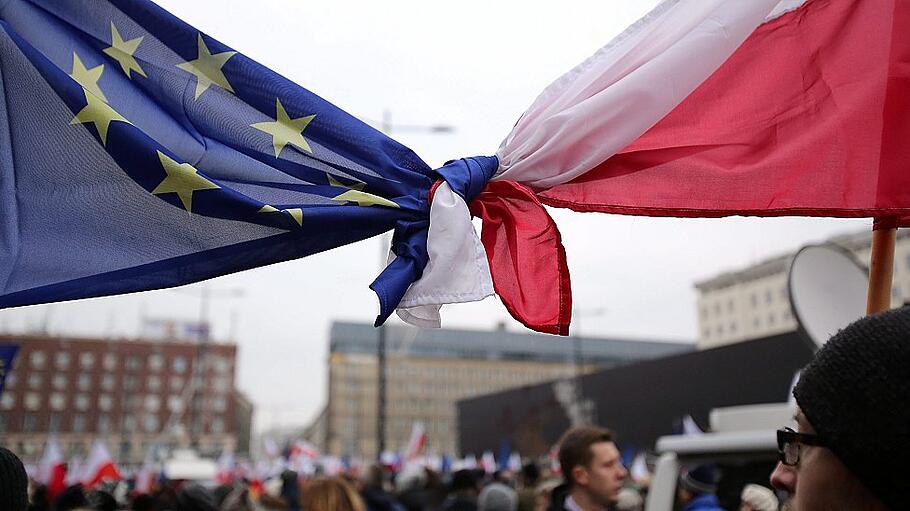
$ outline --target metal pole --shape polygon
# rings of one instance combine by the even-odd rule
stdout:
[[[383,325],[378,328],[377,334],[378,338],[377,353],[378,388],[377,417],[377,460],[381,462],[381,458],[382,454],[385,450],[386,428],[386,401],[387,397],[386,392],[386,327]]]

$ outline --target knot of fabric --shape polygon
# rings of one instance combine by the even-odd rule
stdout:
[[[375,322],[376,327],[383,324],[399,304],[412,283],[420,279],[429,260],[427,249],[431,193],[428,193],[425,218],[399,221],[394,232],[391,250],[395,257],[369,287],[379,296],[380,312]],[[478,156],[449,161],[434,172],[468,203],[480,194],[498,167],[498,159],[494,156]]]
[[[477,156],[450,161],[435,171],[446,181],[454,192],[458,194],[469,204],[481,193],[499,166],[499,159],[494,156]]]

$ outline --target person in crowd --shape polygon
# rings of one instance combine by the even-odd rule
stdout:
[[[723,511],[716,496],[719,473],[718,469],[712,465],[700,465],[687,470],[680,479],[677,489],[677,500],[681,507],[682,511]]]
[[[367,511],[405,511],[403,506],[388,492],[384,489],[384,474],[383,469],[379,466],[374,464],[367,467],[362,473],[359,480],[360,490],[360,494],[365,503]]]
[[[766,487],[756,484],[747,484],[743,489],[741,493],[739,511],[777,511],[779,503],[777,498],[772,490]]]
[[[547,511],[550,507],[553,491],[560,485],[561,479],[549,478],[538,483],[534,490],[534,504],[533,511]]]
[[[341,477],[317,477],[307,483],[304,487],[302,497],[302,508],[306,511],[365,511],[365,504],[354,488]]]
[[[520,487],[518,491],[518,511],[533,511],[536,491],[536,487],[540,478],[540,471],[536,463],[532,462],[525,463],[522,467],[519,476]]]
[[[793,392],[798,408],[796,415],[797,431],[783,429],[778,431],[779,462],[771,476],[772,486],[790,494],[784,508],[794,511],[863,509],[867,511],[907,509],[908,472],[906,465],[910,457],[910,369],[910,308],[905,307],[865,317],[853,323],[833,336],[816,354],[803,371]]]
[[[290,511],[300,511],[300,495],[298,477],[298,472],[290,470],[286,470],[281,473],[281,482],[280,497],[286,505],[286,509]]]
[[[612,433],[607,429],[595,426],[579,426],[571,429],[565,433],[559,442],[558,458],[565,480],[565,486],[555,488],[552,494],[551,509],[571,511],[601,511],[616,503],[628,474],[621,461],[620,453],[614,442]]]
[[[474,471],[463,469],[455,472],[452,477],[449,494],[439,509],[441,511],[477,511],[477,499],[479,491],[477,478]]]
[[[644,499],[640,492],[634,488],[626,485],[620,492],[618,500],[615,506],[615,511],[642,511],[644,507]]]
[[[28,507],[28,477],[23,464],[19,458],[13,453],[7,449],[0,447],[0,509],[14,511],[25,511]]]
[[[517,493],[510,486],[495,480],[482,489],[478,497],[478,511],[516,511],[518,499]]]
[[[177,493],[176,511],[217,511],[214,501],[214,497],[206,488],[199,484],[192,483],[184,485]]]
[[[404,507],[408,511],[423,511],[429,507],[432,497],[431,493],[427,488],[428,475],[426,469],[420,465],[415,463],[407,465],[399,472],[395,478],[395,484],[397,491],[398,500]]]

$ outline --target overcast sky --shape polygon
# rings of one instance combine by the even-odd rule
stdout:
[[[363,120],[378,121],[387,109],[395,125],[450,124],[457,130],[444,136],[394,130],[391,134],[436,167],[453,158],[493,154],[518,117],[542,89],[652,8],[658,1],[576,1],[557,9],[552,2],[469,0],[458,2],[257,0],[156,0],[160,5],[211,36],[284,75]],[[870,229],[870,220],[798,219],[656,219],[550,210],[563,233],[576,306],[582,310],[604,309],[602,315],[574,318],[583,335],[619,336],[649,339],[694,340],[696,333],[694,282],[840,233]],[[333,320],[372,322],[378,307],[368,286],[379,270],[380,243],[373,239],[293,262],[279,264],[213,280],[203,284],[214,291],[244,290],[241,297],[211,299],[211,313],[215,338],[232,337],[239,345],[239,386],[257,404],[257,426],[306,424],[325,403],[328,330]],[[17,333],[46,326],[54,334],[137,336],[141,317],[197,319],[200,313],[197,284],[179,289],[0,311],[0,328]],[[510,330],[523,331],[495,298],[483,302],[444,308],[444,327],[487,329],[504,320]]]

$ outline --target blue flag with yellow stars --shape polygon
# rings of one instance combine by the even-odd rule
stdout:
[[[426,263],[427,193],[445,169],[433,170],[410,150],[314,94],[184,23],[148,0],[8,0],[0,3],[0,88],[5,101],[0,104],[0,308],[130,292],[180,285],[263,265],[298,258],[396,229],[392,249],[398,256],[372,286],[381,298],[380,322],[390,314],[411,282],[419,278]],[[487,175],[496,168],[495,158],[480,159]]]

